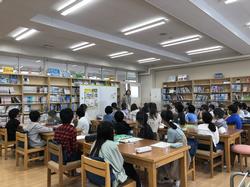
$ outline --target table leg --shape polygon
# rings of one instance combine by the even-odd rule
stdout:
[[[153,164],[150,168],[146,168],[148,169],[148,186],[151,187],[157,187],[157,170],[155,164]]]
[[[225,158],[226,162],[227,172],[230,172],[231,170],[231,156],[230,153],[231,155],[230,150],[230,145],[229,141],[231,140],[227,139],[224,143],[225,147]]]
[[[181,187],[187,187],[187,155],[185,150],[184,155],[182,158],[180,158],[179,170],[180,174]]]

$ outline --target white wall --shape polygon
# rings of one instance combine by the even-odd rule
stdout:
[[[150,89],[153,88],[160,88],[162,87],[162,83],[167,81],[168,77],[171,75],[188,74],[191,80],[213,78],[215,72],[221,72],[223,73],[225,77],[250,76],[250,60],[246,60],[244,61],[232,62],[217,64],[210,65],[206,65],[194,67],[189,67],[174,69],[165,70],[161,71],[157,71],[153,72],[153,74],[146,76],[140,76],[140,79],[142,87],[142,103],[147,101],[148,103],[150,100]]]

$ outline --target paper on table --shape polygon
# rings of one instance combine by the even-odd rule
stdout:
[[[85,139],[85,135],[78,135],[77,138],[77,140],[84,140]]]
[[[166,124],[165,126],[162,122],[159,127],[161,129],[165,128]]]
[[[171,144],[166,142],[159,142],[154,144],[150,145],[153,147],[163,148],[170,147]]]
[[[134,143],[143,139],[135,137],[134,137],[126,139],[123,139],[118,142],[127,143]]]

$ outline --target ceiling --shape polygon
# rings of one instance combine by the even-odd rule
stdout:
[[[0,42],[10,42],[35,47],[48,47],[63,52],[79,55],[86,55],[96,57],[107,61],[127,63],[139,65],[137,60],[152,57],[162,59],[159,61],[140,65],[151,67],[191,63],[195,62],[228,57],[232,57],[250,54],[250,30],[245,25],[246,22],[250,22],[250,2],[249,0],[240,0],[236,3],[228,5],[224,4],[223,0],[181,0],[177,1],[169,0],[93,0],[77,11],[67,16],[63,16],[56,11],[56,7],[68,0],[4,0],[0,5]],[[170,20],[167,23],[149,30],[126,36],[121,33],[124,28],[156,17],[164,17]],[[26,39],[17,42],[7,35],[19,26],[37,29],[38,33]],[[198,41],[162,48],[159,43],[167,40],[195,34],[199,34],[203,37]],[[220,51],[189,56],[185,52],[191,50],[208,47],[220,45],[224,48]],[[95,46],[74,52],[70,51],[69,47],[74,44],[81,41],[93,42],[97,45]],[[133,52],[133,55],[115,59],[110,59],[107,55],[121,51],[126,51]]]

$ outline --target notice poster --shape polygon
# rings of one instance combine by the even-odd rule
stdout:
[[[84,91],[84,101],[86,105],[90,108],[94,108],[98,107],[98,89],[96,88],[85,88]]]

